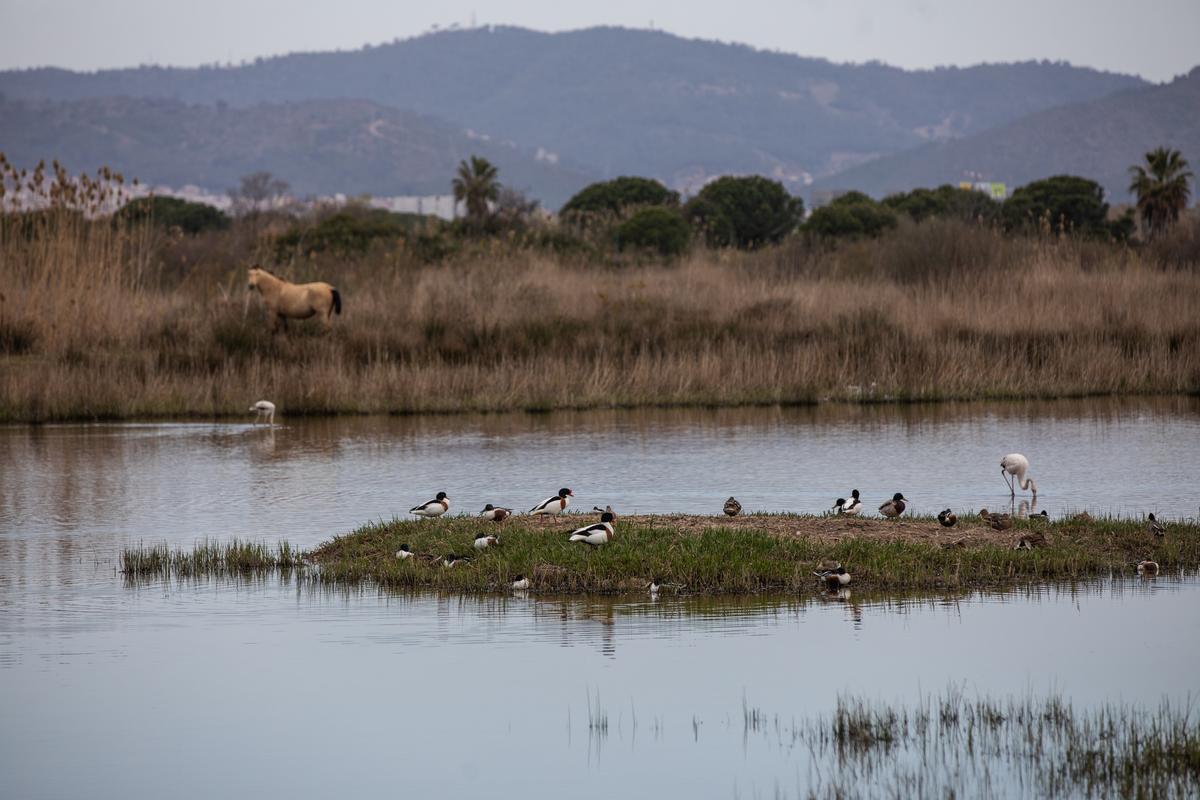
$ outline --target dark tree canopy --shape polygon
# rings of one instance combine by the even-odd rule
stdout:
[[[1086,236],[1108,236],[1111,232],[1107,222],[1108,205],[1105,201],[1103,188],[1094,181],[1073,175],[1059,175],[1030,183],[1017,189],[1004,203],[1002,214],[1005,226],[1011,230],[1048,228],[1055,233],[1073,233]]]
[[[641,208],[617,228],[617,245],[620,250],[636,249],[653,250],[664,256],[675,256],[681,254],[687,247],[691,234],[691,227],[678,210],[659,206]]]
[[[904,213],[917,223],[935,217],[958,219],[973,222],[992,222],[999,216],[1001,204],[985,193],[948,184],[943,184],[935,189],[917,188],[909,192],[896,193],[885,197],[881,203],[899,213]]]
[[[1149,235],[1153,237],[1165,231],[1178,220],[1179,215],[1187,206],[1190,196],[1190,181],[1193,176],[1188,163],[1179,151],[1160,146],[1144,155],[1144,163],[1130,168],[1131,178],[1130,191],[1136,195],[1138,211]]]
[[[227,228],[230,224],[230,218],[220,210],[205,203],[193,202],[174,197],[162,196],[150,196],[134,199],[121,208],[116,215],[119,221],[138,222],[147,220],[156,225],[166,228],[176,227],[188,234],[194,234],[209,230],[218,230]]]
[[[695,225],[704,231],[707,242],[712,246],[734,246],[746,250],[777,242],[795,230],[803,217],[803,201],[790,195],[781,183],[759,176],[725,176],[706,185],[685,207],[685,215]]]
[[[570,215],[610,213],[616,215],[628,208],[642,206],[677,206],[680,198],[678,193],[651,179],[633,176],[623,176],[610,180],[591,184],[570,198],[560,212],[565,216]]]
[[[896,213],[890,208],[859,192],[850,192],[840,196],[828,204],[815,210],[805,224],[805,230],[822,237],[839,238],[874,237],[898,225]]]

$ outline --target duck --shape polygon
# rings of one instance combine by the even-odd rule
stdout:
[[[1159,571],[1159,564],[1152,560],[1142,560],[1136,564],[1137,573],[1144,575],[1157,575]]]
[[[396,559],[405,560],[413,557],[414,554],[411,551],[409,545],[405,543],[406,544],[401,544],[395,554]]]
[[[500,542],[498,537],[494,535],[485,533],[480,533],[476,535],[473,543],[473,547],[478,550],[484,550],[491,546],[499,546]]]
[[[890,518],[895,518],[901,515],[906,508],[907,499],[900,492],[896,492],[891,500],[887,501],[879,507],[879,512],[884,516]]]
[[[505,519],[513,514],[513,510],[509,508],[497,507],[489,502],[479,514],[483,518],[495,522],[501,522]]]
[[[830,592],[836,592],[842,587],[848,585],[851,581],[851,576],[838,561],[825,560],[821,563],[818,570],[814,571],[813,575],[819,578]]]
[[[734,517],[741,513],[742,507],[740,503],[732,496],[725,501],[723,508],[724,513],[730,517]]]
[[[530,581],[522,574],[518,574],[512,581],[510,585],[511,590],[520,591],[528,590],[530,587]]]
[[[601,522],[580,528],[571,532],[569,536],[569,542],[583,542],[595,547],[603,545],[612,540],[614,535],[613,514],[606,512],[601,515]]]
[[[460,565],[464,565],[470,563],[470,558],[465,556],[461,556],[453,554],[448,554],[442,557],[442,563],[444,567],[451,568]]]
[[[1040,532],[1035,532],[1020,537],[1014,548],[1017,550],[1032,550],[1038,547],[1044,546],[1047,542],[1045,535]]]
[[[1013,524],[1011,514],[990,513],[986,508],[980,508],[979,516],[993,528],[997,530],[1006,530],[1012,528]]]
[[[572,490],[564,487],[559,490],[558,494],[543,501],[531,509],[529,513],[535,515],[558,515],[564,512],[568,506],[570,501],[569,498],[574,496]]]
[[[1028,515],[1028,521],[1041,523],[1050,521],[1049,520],[1048,510],[1041,510],[1043,511]]]
[[[844,507],[847,502],[845,498],[840,498],[840,497],[836,499],[834,504],[831,510],[836,514],[840,515],[844,513]]]
[[[939,524],[946,528],[954,527],[957,522],[957,517],[949,507],[939,513],[937,517]]]
[[[860,493],[858,489],[853,489],[849,500],[842,506],[841,513],[850,516],[856,516],[861,513],[862,507],[860,497]]]
[[[1153,535],[1161,537],[1165,535],[1166,525],[1156,519],[1154,514],[1150,513],[1147,518],[1147,531]]]
[[[445,491],[439,491],[434,499],[425,503],[414,507],[410,509],[410,513],[420,517],[429,518],[435,518],[441,516],[449,510],[449,500]]]
[[[661,581],[657,578],[652,578],[647,587],[648,590],[651,595],[655,595],[659,592],[662,585]]]

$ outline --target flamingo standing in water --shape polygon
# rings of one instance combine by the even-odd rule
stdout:
[[[1010,487],[1010,496],[1015,498],[1015,491],[1017,484],[1023,490],[1030,490],[1033,496],[1037,497],[1037,489],[1035,481],[1030,477],[1025,477],[1029,467],[1029,461],[1023,454],[1013,453],[1003,457],[1001,463],[1002,476]]]
[[[255,421],[255,425],[265,419],[268,425],[273,425],[273,420],[276,407],[274,403],[266,400],[259,400],[248,411],[255,412],[256,416]]]

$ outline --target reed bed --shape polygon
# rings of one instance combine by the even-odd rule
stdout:
[[[161,578],[170,577],[187,578],[207,576],[254,575],[277,571],[288,572],[303,565],[301,554],[287,542],[280,542],[274,547],[261,543],[234,539],[226,544],[204,539],[190,550],[173,549],[165,544],[124,548],[120,560],[122,573],[129,578]]]
[[[350,258],[318,256],[275,267],[285,278],[334,282],[345,299],[345,311],[327,336],[316,321],[293,323],[287,334],[270,335],[257,298],[247,295],[245,269],[265,245],[239,230],[181,238],[138,226],[116,226],[62,211],[0,228],[0,421],[236,415],[261,396],[276,401],[282,414],[458,412],[642,406],[776,404],[1079,396],[1140,393],[1190,393],[1200,389],[1200,281],[1194,263],[1166,263],[1147,250],[1061,239],[1025,239],[949,221],[907,225],[883,239],[831,247],[798,240],[756,254],[697,249],[678,262],[592,262],[493,240],[464,248],[444,263],[424,264],[401,242]]]
[[[931,518],[896,522],[863,520],[849,525],[838,518],[756,514],[732,522],[716,517],[642,517],[618,520],[618,534],[612,543],[598,548],[567,541],[567,531],[592,519],[576,514],[574,519],[547,522],[519,519],[500,527],[469,518],[384,522],[367,525],[302,555],[309,579],[330,585],[372,585],[388,590],[432,590],[462,593],[506,592],[517,575],[529,577],[535,594],[612,594],[644,592],[653,578],[663,584],[665,594],[749,594],[769,592],[817,592],[821,588],[811,572],[821,559],[839,559],[853,575],[853,591],[955,591],[1087,579],[1119,573],[1136,575],[1135,564],[1146,557],[1158,561],[1164,573],[1200,565],[1200,532],[1194,524],[1176,524],[1163,540],[1155,540],[1140,523],[1114,520],[1039,525],[1049,544],[1031,551],[1014,551],[1013,544],[1031,523],[1022,522],[999,537],[988,528],[965,526],[948,535]],[[151,576],[215,574],[231,571],[230,563],[248,563],[262,569],[301,563],[294,549],[253,553],[244,562],[230,561],[206,541],[192,553],[157,547],[126,552],[121,562],[127,571]],[[476,532],[499,533],[501,544],[478,553],[471,547]],[[445,554],[469,555],[469,563],[447,568],[440,561]],[[401,544],[408,544],[417,557],[401,560],[394,557]],[[961,546],[945,546],[961,539]]]
[[[1079,710],[1060,695],[1015,697],[999,700],[983,696],[972,699],[953,686],[940,695],[927,697],[914,704],[889,703],[863,697],[839,696],[834,712],[801,720],[785,719],[744,703],[743,722],[746,737],[759,736],[786,750],[807,750],[814,763],[807,788],[797,788],[798,798],[991,797],[1192,798],[1200,791],[1200,721],[1189,701],[1181,705],[1164,701],[1154,709],[1120,703]]]

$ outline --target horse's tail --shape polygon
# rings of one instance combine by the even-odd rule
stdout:
[[[341,295],[337,288],[331,287],[333,306],[333,313],[340,315],[342,307]]]

